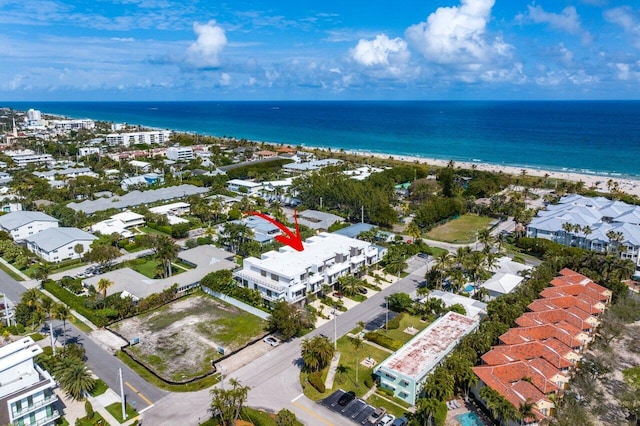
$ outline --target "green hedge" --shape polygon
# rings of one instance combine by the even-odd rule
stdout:
[[[395,351],[402,347],[403,343],[379,332],[375,331],[366,333],[364,337],[368,340],[386,348]]]
[[[313,373],[309,374],[308,379],[309,382],[318,392],[323,393],[326,391],[325,384],[324,386],[324,381],[322,378],[322,371],[318,371]]]
[[[441,401],[436,410],[436,411],[434,415],[435,425],[438,426],[444,426],[446,421],[448,410],[446,403]]]
[[[401,322],[404,317],[404,313],[401,313],[395,317],[387,323],[387,328],[390,329],[398,329],[400,326]]]
[[[45,280],[43,283],[44,289],[48,291],[64,303],[97,326],[102,327],[108,324],[108,320],[106,316],[101,315],[96,311],[86,308],[84,304],[84,298],[75,295],[62,287],[56,282],[49,280]]]

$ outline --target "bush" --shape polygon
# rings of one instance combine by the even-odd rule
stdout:
[[[86,402],[85,400],[85,407],[86,415],[87,419],[93,419],[94,415],[94,411],[91,403],[87,400]]]
[[[368,340],[386,348],[394,351],[400,349],[403,343],[390,337],[380,333],[376,331],[366,333],[364,337]]]
[[[372,376],[368,376],[364,378],[364,383],[367,388],[372,388],[375,382]]]
[[[390,329],[398,329],[400,326],[400,324],[404,316],[404,313],[401,313],[395,317],[387,323],[387,328]]]
[[[308,379],[309,382],[318,392],[323,393],[326,391],[325,384],[324,386],[324,381],[322,378],[322,371],[318,371],[313,373],[309,374]]]
[[[381,387],[377,389],[379,392],[384,394],[389,397],[394,397],[394,391],[390,389],[382,387]]]
[[[444,426],[446,421],[448,410],[446,403],[441,401],[437,408],[435,413],[434,416],[435,425],[438,426]]]
[[[25,332],[25,328],[22,324],[18,323],[16,326],[17,334],[21,335],[22,334]]]

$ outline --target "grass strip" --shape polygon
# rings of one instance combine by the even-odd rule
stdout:
[[[0,263],[0,269],[4,271],[6,273],[12,278],[17,281],[24,281],[24,279],[21,275],[17,274],[14,270],[3,263]]]
[[[131,405],[127,404],[125,406],[126,419],[122,419],[122,410],[120,402],[116,402],[105,407],[105,408],[119,423],[123,423],[132,419],[138,415],[138,412]]]

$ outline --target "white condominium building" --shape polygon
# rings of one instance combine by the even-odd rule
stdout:
[[[60,415],[53,405],[58,399],[54,392],[55,382],[47,372],[34,363],[34,358],[43,352],[41,348],[29,336],[0,348],[0,425],[21,425],[28,426],[35,425],[42,426],[53,425]]]
[[[322,285],[334,285],[340,276],[361,274],[365,267],[375,264],[381,260],[387,250],[370,243],[330,233],[322,233],[304,241],[304,251],[298,252],[287,246],[283,247],[278,251],[271,251],[263,254],[261,259],[250,257],[244,260],[242,269],[234,273],[234,278],[244,287],[259,290],[264,300],[269,303],[282,300],[292,303],[303,301],[307,294],[312,294],[321,290]]]
[[[166,153],[167,158],[174,161],[187,160],[191,160],[195,158],[193,150],[191,147],[168,147]]]
[[[107,135],[106,142],[110,145],[118,145],[129,146],[132,144],[163,144],[169,141],[172,132],[167,130],[162,130],[158,131],[150,131],[127,133],[114,133]]]

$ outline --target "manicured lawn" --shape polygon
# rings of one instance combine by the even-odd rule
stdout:
[[[396,417],[406,416],[407,409],[400,408],[396,405],[389,402],[376,394],[372,394],[367,400],[367,403],[375,407],[382,407],[386,409],[387,413],[391,413]],[[385,396],[385,398],[389,399],[393,398]]]
[[[455,219],[433,229],[427,233],[427,237],[434,240],[450,242],[451,243],[469,243],[475,241],[477,232],[479,230],[487,228],[490,223],[493,219],[488,217],[472,215],[467,214]]]
[[[359,363],[369,356],[379,364],[392,354],[379,349],[365,343],[361,349],[357,353],[346,335],[338,340],[338,350],[341,354],[339,364],[346,367],[347,371],[342,374],[336,374],[332,389],[327,389],[326,393],[320,393],[308,383],[306,381],[307,373],[301,373],[301,381],[305,395],[313,400],[318,400],[327,396],[337,389],[342,389],[346,391],[354,391],[360,397],[364,395],[369,389],[365,386],[365,378],[370,377],[374,368],[368,368],[358,363],[358,378],[357,385],[355,376],[356,370],[356,359]],[[326,370],[322,375],[326,378]]]
[[[159,260],[153,258],[145,257],[137,260],[128,262],[129,266],[134,270],[152,279],[156,278],[159,268],[160,264],[161,264]],[[172,275],[176,275],[184,271],[184,269],[178,267],[172,266]]]
[[[169,235],[161,231],[147,227],[141,227],[140,230],[141,231],[146,234],[165,235]]]
[[[78,426],[94,426],[99,424],[102,426],[108,426],[109,424],[98,412],[94,412],[94,415],[92,419],[88,419],[85,417],[77,419],[75,425]]]
[[[5,265],[4,263],[0,263],[0,269],[5,272],[12,278],[17,281],[24,281],[24,278],[20,275],[15,272],[10,268]]]
[[[133,418],[139,414],[131,405],[127,404],[125,406],[125,411],[127,416],[126,420],[122,418],[122,407],[120,402],[117,402],[105,407],[108,412],[121,423],[123,423]]]
[[[101,379],[97,379],[95,382],[93,390],[89,393],[92,397],[96,397],[105,393],[108,389],[108,385]]]
[[[416,336],[404,332],[404,330],[411,326],[412,327],[420,331],[426,328],[430,323],[422,322],[419,317],[409,315],[405,313],[401,321],[398,329],[391,329],[387,330],[381,329],[380,332],[387,335],[395,340],[402,341],[400,342],[406,343],[410,340]]]

